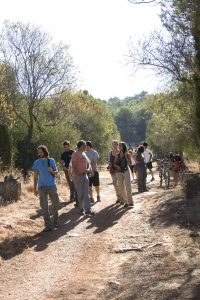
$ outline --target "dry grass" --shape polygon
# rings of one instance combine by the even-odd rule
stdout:
[[[22,244],[31,237],[35,235],[42,230],[43,226],[43,218],[41,214],[40,206],[38,197],[34,196],[33,191],[33,178],[31,178],[30,182],[26,183],[22,183],[22,193],[20,198],[17,202],[12,202],[5,206],[5,205],[0,206],[0,257],[5,257],[13,256],[15,252],[20,252],[20,248],[26,248],[26,245]],[[60,201],[63,202],[68,201],[69,192],[66,184],[64,181],[60,184],[58,184],[58,192],[60,197]],[[2,262],[2,258],[0,264],[0,266]]]

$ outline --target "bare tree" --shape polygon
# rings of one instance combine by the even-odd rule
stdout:
[[[19,114],[16,107],[15,112],[18,117],[22,120],[27,127],[27,134],[26,138],[27,148],[30,144],[33,136],[34,120],[36,120],[39,109],[41,103],[46,97],[57,94],[63,91],[71,88],[74,82],[73,69],[73,63],[68,51],[69,47],[61,43],[57,44],[54,44],[51,37],[47,34],[42,32],[39,27],[34,27],[29,24],[24,24],[20,22],[14,23],[6,21],[4,25],[0,39],[0,58],[2,63],[10,66],[15,75],[17,91],[23,98],[27,106],[27,118]],[[13,98],[14,105],[16,99]]]
[[[192,81],[191,74],[193,67],[193,62],[194,52],[193,41],[191,37],[186,34],[180,36],[175,32],[158,32],[154,31],[148,38],[137,42],[131,42],[129,49],[128,60],[135,70],[142,68],[146,68],[153,69],[156,73],[162,77],[167,77],[176,81],[188,82],[191,83]]]

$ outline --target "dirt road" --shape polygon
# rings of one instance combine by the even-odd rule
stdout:
[[[185,206],[184,200],[180,192],[173,189],[165,190],[158,188],[158,180],[148,184],[150,188],[149,192],[137,194],[136,185],[133,184],[133,194],[135,205],[134,209],[126,209],[115,203],[115,196],[109,173],[101,172],[101,202],[95,203],[93,207],[97,214],[93,217],[79,216],[72,203],[67,202],[67,198],[61,194],[60,222],[61,226],[52,232],[40,233],[42,226],[42,219],[38,204],[22,199],[18,212],[7,214],[6,220],[6,209],[0,210],[1,234],[8,230],[13,238],[1,239],[0,252],[2,259],[0,263],[0,299],[8,300],[57,299],[61,300],[118,299],[122,300],[147,299],[200,299],[200,255],[198,229],[195,234],[189,218]]]

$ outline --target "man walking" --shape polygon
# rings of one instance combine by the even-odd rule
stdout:
[[[146,147],[148,147],[148,143],[147,142],[143,142],[143,144],[142,144],[144,147],[144,157],[147,169],[148,169],[150,173],[152,178],[151,177],[151,181],[154,181],[155,180],[154,175],[152,168],[153,168],[152,164],[152,160],[153,156],[152,151],[151,151]]]
[[[35,161],[33,165],[34,177],[34,195],[37,196],[39,195],[40,203],[43,213],[44,222],[45,226],[43,230],[44,232],[51,231],[53,228],[58,226],[58,216],[59,200],[55,178],[57,173],[57,169],[55,161],[53,158],[49,158],[49,154],[46,145],[40,145],[37,149],[39,158]],[[48,202],[48,195],[52,203],[52,209],[53,217],[51,221]]]
[[[91,205],[88,193],[89,187],[88,173],[91,172],[90,162],[85,153],[86,147],[86,142],[82,140],[80,140],[77,144],[77,149],[72,155],[72,162],[73,180],[77,194],[78,200],[78,204],[79,210],[82,215],[84,214],[89,215],[94,215],[94,212],[91,211]]]
[[[75,197],[74,194],[75,194],[74,187],[70,174],[69,169],[69,165],[71,160],[72,154],[75,152],[71,149],[70,148],[70,142],[68,141],[64,141],[63,144],[64,151],[61,155],[61,159],[63,164],[63,168],[65,175],[70,191],[70,201],[73,202]]]
[[[94,203],[93,192],[92,188],[93,188],[94,185],[96,191],[97,197],[97,201],[100,202],[100,191],[99,187],[100,185],[99,178],[99,174],[97,164],[98,164],[99,156],[98,152],[92,148],[92,144],[91,141],[87,141],[86,144],[86,154],[90,161],[91,166],[92,170],[92,173],[89,174],[89,195],[91,203]]]

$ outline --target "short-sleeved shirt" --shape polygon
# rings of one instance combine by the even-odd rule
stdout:
[[[152,158],[153,154],[152,153],[149,149],[145,149],[145,150],[143,154],[145,159],[145,163],[152,162]]]
[[[56,185],[55,176],[53,176],[53,174],[48,171],[48,167],[50,166],[51,167],[55,170],[57,169],[55,161],[53,158],[49,158],[49,164],[47,159],[44,160],[40,158],[34,162],[33,167],[32,166],[33,171],[37,171],[39,176],[38,181],[38,188],[40,188],[44,186],[54,186]]]
[[[64,166],[68,168],[71,160],[72,155],[74,152],[74,150],[70,150],[68,151],[64,151],[61,155],[61,160],[64,161]]]
[[[90,149],[90,150],[86,152],[86,154],[90,161],[92,169],[92,171],[97,171],[97,163],[99,159],[99,155],[97,151],[93,149]]]
[[[77,150],[72,155],[72,166],[73,174],[75,175],[85,173],[88,168],[88,166],[90,162],[87,157],[85,153]]]

